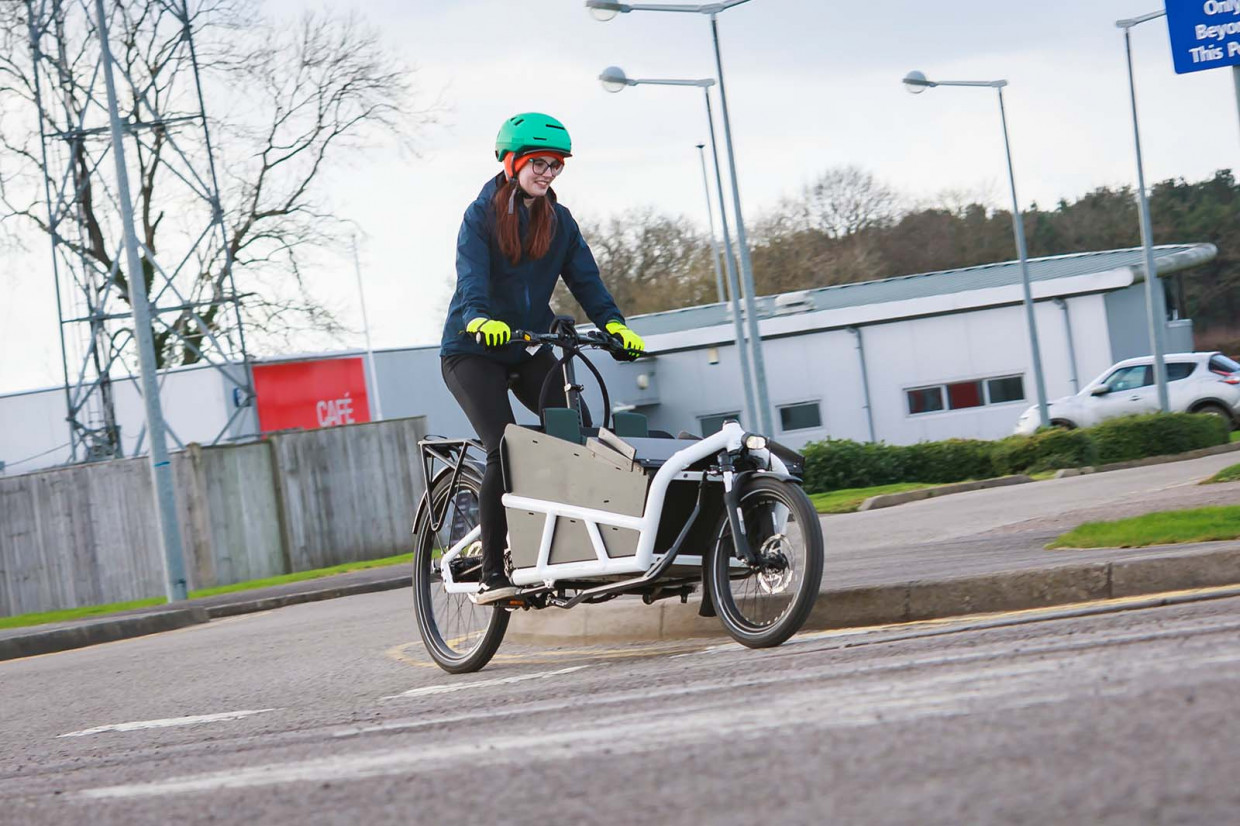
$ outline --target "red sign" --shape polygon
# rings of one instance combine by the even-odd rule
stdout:
[[[369,422],[370,418],[364,363],[361,357],[254,365],[253,373],[260,427],[263,432],[293,429],[308,429]]]

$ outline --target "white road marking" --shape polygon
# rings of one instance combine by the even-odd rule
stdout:
[[[590,666],[582,665],[552,671],[464,683],[453,683],[415,688],[399,694],[382,697],[384,700],[426,696],[444,694],[471,689],[512,684],[532,680],[549,678],[579,671]]]
[[[273,708],[253,710],[245,710],[205,715],[201,715],[111,724],[58,735],[58,738],[85,736],[109,732],[120,732],[149,729],[188,726],[241,719],[246,717],[277,710]]]

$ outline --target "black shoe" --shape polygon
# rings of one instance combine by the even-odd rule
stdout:
[[[487,576],[481,584],[476,594],[471,594],[469,598],[476,604],[483,605],[514,597],[517,593],[517,589],[504,574],[492,574]]]

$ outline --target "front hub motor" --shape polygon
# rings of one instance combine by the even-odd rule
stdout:
[[[776,534],[767,539],[762,545],[759,552],[761,566],[757,574],[759,587],[766,594],[781,594],[787,589],[793,578],[794,572],[788,558],[783,549],[786,538],[784,534]]]

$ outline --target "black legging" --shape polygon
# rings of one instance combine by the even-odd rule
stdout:
[[[487,450],[487,460],[481,487],[479,507],[480,511],[483,577],[503,572],[503,554],[506,546],[507,522],[502,502],[503,488],[500,454],[500,443],[506,425],[516,422],[508,394],[510,388],[526,408],[541,415],[539,396],[547,373],[556,367],[557,360],[549,349],[544,349],[521,365],[510,366],[479,355],[452,355],[442,358],[441,365],[444,381],[460,405]],[[548,392],[548,407],[566,406],[563,382],[553,382]]]

